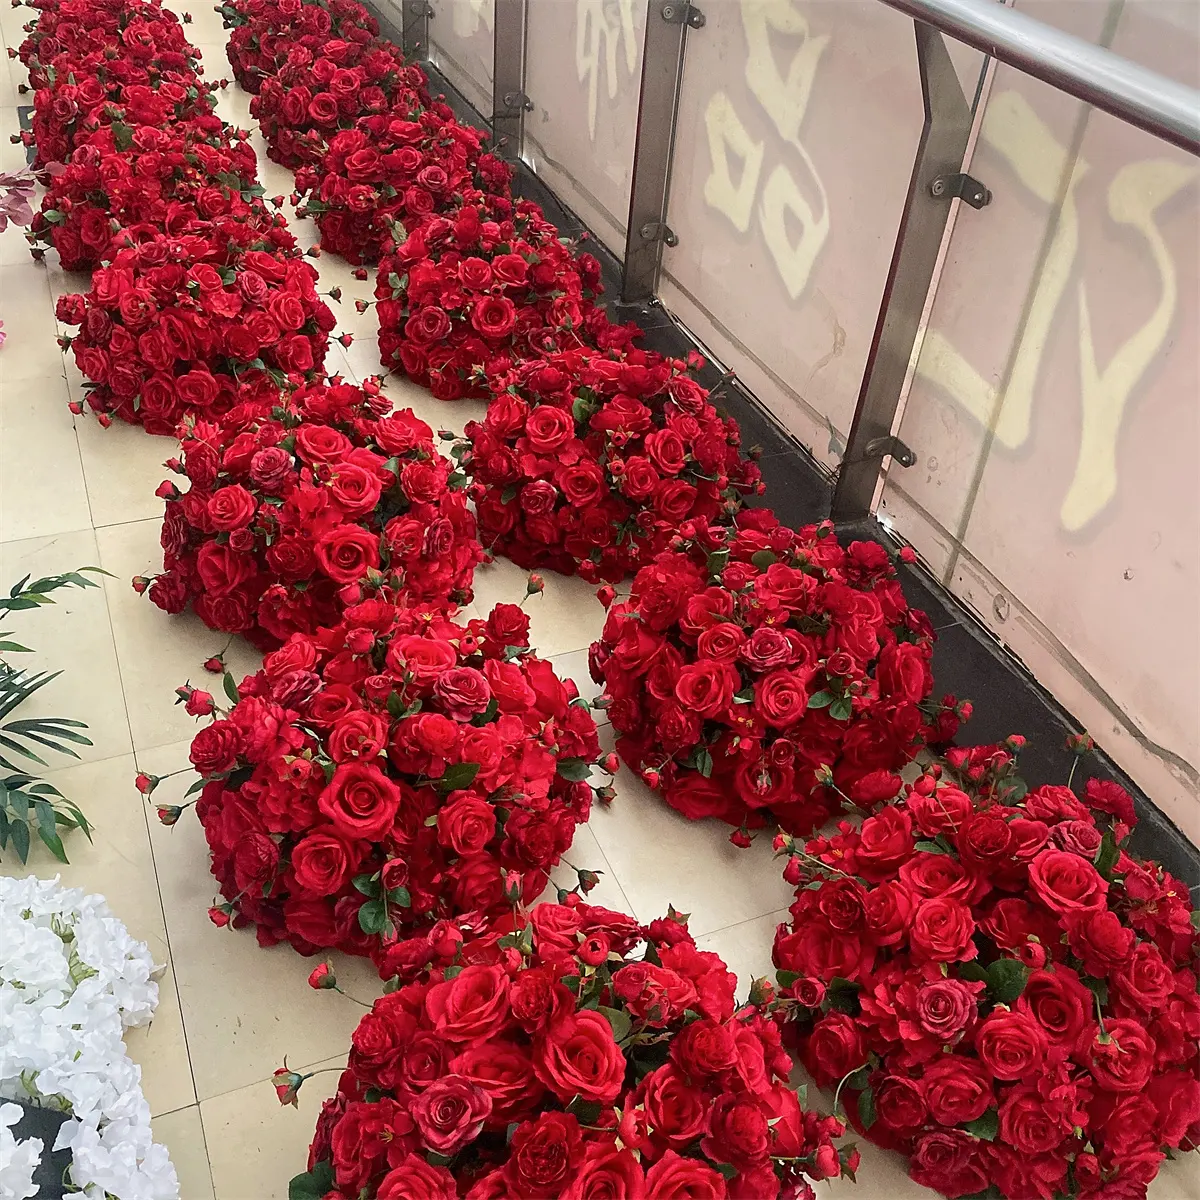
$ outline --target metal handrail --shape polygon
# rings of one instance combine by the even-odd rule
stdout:
[[[952,37],[1193,154],[1200,155],[1200,91],[1156,73],[1106,49],[1052,27],[1017,10],[991,0],[881,0],[885,4]]]

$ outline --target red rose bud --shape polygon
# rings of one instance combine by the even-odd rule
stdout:
[[[1094,741],[1088,733],[1082,732],[1078,734],[1069,735],[1066,740],[1065,748],[1078,755],[1082,755],[1094,749]]]
[[[328,962],[322,962],[310,974],[308,978],[309,986],[316,990],[331,990],[337,988],[337,979]]]
[[[132,587],[138,595],[143,594],[151,584],[151,579],[141,576],[135,576],[132,580]]]
[[[1027,739],[1022,735],[1014,734],[1005,739],[1004,745],[1012,751],[1017,751],[1024,747]]]
[[[285,202],[285,198],[282,194],[271,198],[270,203],[277,209],[281,208]]]
[[[927,797],[932,796],[936,789],[936,781],[928,776],[923,776],[912,784],[912,790],[919,795]]]
[[[788,834],[780,832],[774,836],[772,844],[775,854],[790,853],[794,846],[794,839]]]
[[[603,607],[607,610],[616,598],[616,590],[610,585],[605,585],[597,590],[597,597]]]
[[[360,314],[364,314],[370,307],[370,303],[361,299],[356,299],[355,304],[356,311]]]
[[[389,892],[397,888],[403,887],[407,884],[409,876],[409,869],[406,860],[397,858],[389,860],[382,869],[380,880],[383,889]]]
[[[660,775],[658,771],[652,768],[646,768],[641,773],[641,778],[651,789],[658,789],[660,782]]]
[[[329,297],[340,303],[342,295],[342,291],[340,287],[335,286],[326,293]]]
[[[228,905],[213,906],[209,908],[208,913],[209,918],[212,923],[219,928],[223,928],[229,925],[231,918],[231,912]]]
[[[616,789],[610,785],[595,789],[595,797],[597,801],[605,804],[609,804],[616,797]]]
[[[138,773],[135,779],[135,785],[138,791],[144,795],[150,795],[161,780],[160,777],[155,776],[144,773]]]
[[[289,201],[293,206],[299,204],[301,198],[298,192],[295,191],[288,196]]]
[[[580,960],[587,965],[597,966],[606,961],[609,953],[609,943],[604,933],[595,933],[585,939],[578,947],[577,954]]]
[[[112,423],[112,417],[107,413],[101,412],[96,415],[97,423],[103,428],[109,428]]]
[[[274,1072],[272,1081],[281,1105],[290,1105],[298,1108],[298,1091],[307,1077],[302,1075],[287,1068],[285,1059],[284,1066]]]
[[[218,655],[205,660],[203,666],[206,671],[216,674],[224,674],[225,666],[222,656]]]
[[[341,335],[335,339],[337,342],[345,348],[348,348],[352,345],[354,340],[353,335],[347,333]]]
[[[155,491],[155,495],[159,498],[165,501],[177,500],[181,494],[175,484],[169,481],[163,481]],[[106,414],[99,414],[100,417]]]
[[[172,458],[167,460],[163,463],[164,467],[176,473],[185,474],[185,469],[180,459],[176,458]]]
[[[615,775],[619,768],[619,759],[616,753],[610,751],[600,759],[598,764],[604,772],[610,775]]]
[[[321,250],[319,245],[314,245],[305,251],[306,256],[315,259],[321,258]]]
[[[536,573],[531,573],[527,582],[526,596],[543,593],[545,586],[545,582],[542,576]]]
[[[200,717],[210,715],[214,710],[215,705],[212,696],[207,692],[193,689],[185,704],[185,711],[190,715]]]
[[[368,271],[364,268],[360,267],[353,270],[352,274],[355,279],[362,281],[368,280]]]
[[[834,782],[833,776],[831,768],[828,764],[820,764],[814,771],[814,775],[818,784],[825,786],[833,786]]]
[[[914,550],[910,546],[905,546],[900,549],[898,556],[901,561],[908,564],[914,563],[918,560]]]
[[[523,889],[523,873],[512,871],[501,871],[505,897],[512,905],[520,902]]]
[[[599,874],[590,870],[584,869],[576,869],[579,887],[586,894],[590,893],[599,883]]]
[[[69,410],[75,415],[81,415],[83,412],[83,406],[82,402],[76,401],[71,401],[68,405]]]
[[[156,810],[158,818],[161,824],[168,827],[174,826],[177,822],[182,814],[183,810],[181,806],[171,805],[160,805]]]
[[[969,720],[973,713],[973,704],[969,701],[962,701],[954,710],[956,715],[962,720]]]
[[[801,882],[801,862],[799,858],[793,857],[788,860],[784,868],[783,875],[784,880],[791,886],[795,887]]]
[[[752,840],[747,831],[743,829],[738,829],[731,834],[729,840],[736,846],[743,848],[748,848],[752,845]]]

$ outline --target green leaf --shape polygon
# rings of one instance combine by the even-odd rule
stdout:
[[[801,973],[794,971],[779,969],[776,973],[776,980],[779,986],[785,989],[789,988],[801,977]]]
[[[17,820],[11,824],[10,831],[13,845],[22,864],[26,864],[30,843],[30,837],[28,825],[22,820]]]
[[[587,780],[590,776],[591,764],[583,758],[574,757],[557,760],[557,773],[566,780],[573,782],[579,782]]]
[[[364,873],[356,876],[352,879],[352,884],[355,889],[367,897],[378,897],[380,893],[380,882],[369,874]]]
[[[629,1036],[632,1028],[632,1022],[628,1013],[622,1010],[612,1008],[601,1005],[598,1010],[608,1021],[613,1031],[614,1039],[619,1043]]]
[[[405,713],[406,705],[399,692],[393,691],[389,696],[386,703],[387,710],[390,716],[397,719],[401,718]]]
[[[710,575],[719,575],[725,568],[728,563],[730,555],[728,549],[721,549],[710,553],[707,555],[707,569]]]
[[[988,982],[989,978],[987,970],[976,960],[957,964],[958,978],[968,982]]]
[[[858,1096],[858,1110],[861,1124],[864,1131],[868,1131],[876,1121],[877,1117],[874,1094],[872,1088],[868,1086]]]
[[[448,766],[442,777],[435,782],[440,791],[447,792],[468,788],[480,771],[480,763],[460,763]]]
[[[581,396],[577,396],[572,405],[572,415],[577,424],[585,425],[589,422],[595,406],[588,400]]]
[[[819,691],[809,698],[807,707],[810,709],[818,709],[828,707],[838,698],[834,694],[827,691]]]
[[[1094,862],[1096,869],[1101,876],[1108,881],[1113,880],[1114,868],[1119,858],[1120,852],[1111,830],[1107,830],[1104,834]]]
[[[1107,1006],[1109,998],[1108,984],[1104,980],[1083,976],[1081,976],[1081,981],[1097,998],[1102,1008]]]
[[[710,751],[705,747],[700,747],[696,753],[695,757],[696,763],[696,767],[703,778],[711,778],[714,763]]]
[[[834,720],[848,721],[852,714],[852,701],[850,697],[842,697],[833,701],[829,706],[829,714]]]
[[[976,1138],[991,1142],[997,1137],[999,1130],[998,1112],[996,1108],[989,1108],[982,1116],[965,1125],[965,1129]]]
[[[411,896],[409,891],[406,887],[400,886],[390,889],[387,893],[388,902],[397,906],[407,908],[411,907]]]
[[[1020,960],[1009,958],[999,958],[988,967],[989,990],[997,1003],[1008,1005],[1013,1004],[1023,992],[1029,977],[1029,970]]]
[[[123,152],[129,151],[133,145],[133,132],[131,128],[122,122],[116,121],[111,124],[114,141],[117,150]]]
[[[296,1176],[290,1181],[288,1191],[288,1200],[322,1200],[329,1192],[334,1190],[335,1178],[331,1161],[322,1161],[314,1166],[313,1170]]]
[[[775,553],[768,549],[764,549],[754,553],[750,560],[753,565],[763,570],[774,564],[778,561],[778,557]]]
[[[737,1168],[731,1164],[725,1163],[714,1162],[713,1165],[718,1172],[727,1180],[732,1180],[738,1173]]]
[[[359,925],[363,932],[369,935],[377,935],[383,933],[388,923],[385,902],[381,899],[367,900],[359,909],[358,914]]]
[[[226,696],[228,697],[232,704],[236,705],[241,700],[237,686],[231,673],[226,671],[223,677],[223,685]]]
[[[858,985],[849,980],[842,977],[835,977],[829,983],[826,990],[826,997],[832,1009],[853,1015],[857,1015],[860,1010],[858,996],[860,989]]]
[[[566,1111],[574,1114],[582,1125],[594,1125],[599,1117],[603,1106],[597,1102],[584,1100],[577,1095],[566,1107]]]
[[[519,489],[514,485],[509,485],[503,489],[501,496],[501,504],[506,505],[516,498]]]
[[[934,841],[924,840],[920,840],[915,843],[915,851],[939,855],[944,855],[948,853],[947,850]]]

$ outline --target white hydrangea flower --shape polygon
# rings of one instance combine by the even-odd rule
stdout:
[[[18,1142],[12,1130],[23,1117],[22,1109],[13,1103],[0,1104],[0,1200],[28,1200],[37,1194],[38,1189],[33,1180],[33,1175],[40,1161],[44,1146],[42,1139],[31,1138]]]
[[[90,1200],[179,1200],[179,1184],[165,1149],[152,1141],[149,1108],[141,1091],[141,1069],[129,1059],[122,1037],[125,1028],[149,1023],[159,998],[149,949],[130,935],[102,898],[31,876],[25,879],[0,878],[0,1099],[20,1099],[71,1114],[60,1130],[54,1148],[71,1151],[70,1182]],[[0,1106],[0,1200],[22,1200],[35,1194],[30,1178],[45,1148],[39,1138],[16,1143],[10,1128],[22,1111],[14,1105]],[[5,1124],[3,1117],[10,1112],[17,1115]]]

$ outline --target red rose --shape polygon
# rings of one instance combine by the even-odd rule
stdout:
[[[988,1189],[990,1182],[983,1142],[964,1132],[956,1131],[928,1133],[917,1141],[910,1161],[909,1174],[914,1181],[935,1190],[951,1200]]]
[[[772,671],[756,682],[754,690],[754,708],[763,721],[780,729],[787,729],[795,725],[806,715],[809,696],[809,691],[805,677],[798,672],[780,669]]]
[[[689,1078],[697,1079],[719,1076],[734,1066],[737,1060],[737,1047],[729,1030],[719,1022],[708,1018],[702,1018],[687,1025],[676,1035],[671,1044],[671,1058]]]
[[[925,1101],[934,1120],[943,1125],[952,1126],[969,1122],[981,1117],[994,1102],[991,1082],[985,1069],[977,1060],[953,1054],[942,1054],[926,1067],[922,1082]]]
[[[920,988],[917,998],[916,1015],[923,1030],[942,1045],[950,1045],[976,1018],[978,985],[973,989],[963,981],[951,978],[936,980]]]
[[[1092,1074],[1100,1088],[1112,1092],[1140,1092],[1146,1085],[1154,1068],[1155,1048],[1153,1038],[1138,1021],[1127,1019],[1108,1019],[1103,1032],[1097,1032],[1089,1047],[1082,1047]]]
[[[643,1168],[628,1148],[620,1147],[609,1141],[588,1142],[585,1157],[572,1182],[562,1194],[561,1200],[645,1200]]]
[[[894,700],[904,700],[914,704],[922,701],[929,695],[933,685],[928,649],[911,642],[895,642],[885,647],[880,655],[876,673],[880,694]]]
[[[438,983],[431,988],[426,999],[426,1009],[440,1038],[453,1043],[468,1042],[479,1037],[495,1037],[501,1032],[503,1019],[508,1013],[509,979],[499,966],[477,964],[465,967],[455,978]]]
[[[474,1083],[454,1073],[441,1077],[412,1099],[408,1108],[427,1147],[440,1155],[451,1156],[479,1136],[492,1109],[492,1097]]]
[[[1105,907],[1108,884],[1092,864],[1069,852],[1049,849],[1038,854],[1029,866],[1029,881],[1035,896],[1053,911],[1066,915],[1072,915]]]
[[[381,1181],[375,1193],[377,1200],[458,1200],[458,1192],[453,1175],[443,1167],[430,1165],[425,1159],[411,1152],[401,1164],[389,1172]]]
[[[682,1196],[691,1200],[726,1200],[728,1194],[724,1177],[713,1168],[696,1159],[683,1157],[670,1150],[647,1171],[645,1182],[646,1186],[645,1200],[679,1200]]]
[[[724,662],[702,661],[683,667],[675,684],[675,696],[685,710],[690,710],[703,717],[716,717],[728,708],[739,682],[737,671],[729,664]]]
[[[1074,1050],[1082,1033],[1090,1023],[1094,1002],[1094,994],[1082,985],[1073,971],[1060,965],[1054,971],[1036,970],[1031,972],[1024,989],[1017,1002],[1017,1010],[1032,1017],[1043,1029],[1052,1047],[1070,1052]]]
[[[900,1076],[888,1076],[873,1082],[875,1105],[878,1118],[888,1128],[902,1132],[918,1129],[926,1122],[928,1110],[924,1100],[922,1086],[918,1083]]]
[[[347,843],[337,836],[324,833],[312,833],[302,838],[291,850],[291,863],[296,885],[303,890],[319,896],[333,895],[342,890],[358,861],[357,857],[352,858]]]
[[[1026,1013],[997,1009],[983,1022],[975,1033],[975,1047],[980,1060],[998,1080],[1017,1080],[1034,1075],[1045,1061],[1049,1051],[1049,1043],[1041,1026]]]
[[[1120,998],[1128,1004],[1144,1013],[1151,1014],[1165,1006],[1175,986],[1175,981],[1170,967],[1164,959],[1157,946],[1149,942],[1142,942],[1136,945],[1130,957],[1110,977]]]
[[[531,1060],[526,1050],[510,1042],[489,1039],[471,1044],[449,1062],[449,1070],[471,1081],[488,1093],[492,1102],[492,1112],[486,1124],[486,1128],[496,1128],[524,1118],[539,1104],[545,1093],[534,1076]]]
[[[837,1083],[845,1076],[866,1063],[866,1051],[861,1027],[853,1018],[841,1012],[831,1011],[823,1016],[816,1024],[805,1046],[805,1064],[820,1084]]]
[[[768,1159],[770,1151],[770,1130],[767,1113],[756,1101],[745,1097],[727,1094],[718,1099],[710,1112],[708,1133],[700,1145],[707,1156],[715,1161],[729,1163],[742,1171],[749,1170]]]
[[[498,339],[508,336],[516,326],[517,310],[512,301],[506,297],[486,296],[474,305],[471,315],[471,325],[485,338]]]
[[[197,554],[196,570],[205,592],[215,597],[227,596],[254,577],[256,570],[253,559],[246,555],[236,553],[228,548],[211,541],[204,541]]]
[[[944,786],[927,796],[912,791],[907,800],[907,806],[922,833],[931,838],[946,832],[954,832],[964,823],[974,810],[974,804],[970,796],[954,786]]]
[[[257,503],[251,493],[239,485],[235,484],[221,488],[208,500],[208,515],[214,529],[226,532],[243,528],[249,525],[257,511]]]
[[[1072,1131],[1071,1120],[1061,1101],[1044,1099],[1034,1085],[1021,1085],[1012,1089],[999,1107],[1000,1137],[1005,1145],[1010,1146],[1021,1154],[1030,1156],[1049,1153],[1058,1147]]]
[[[434,693],[450,717],[465,722],[486,710],[492,698],[491,688],[482,672],[472,667],[452,667],[439,675],[434,684]]]
[[[228,720],[218,720],[197,733],[191,744],[189,756],[191,763],[202,777],[209,778],[226,773],[235,767],[244,743],[244,734],[240,728]]]
[[[362,579],[370,569],[379,569],[379,537],[358,526],[345,524],[334,527],[320,538],[315,547],[316,558],[323,571],[335,582],[343,584],[352,584]]]
[[[579,1123],[574,1116],[568,1113],[548,1112],[542,1114],[534,1121],[521,1124],[513,1134],[509,1148],[509,1159],[505,1167],[505,1175],[515,1194],[530,1200],[547,1200],[561,1196],[565,1185],[585,1155]]]
[[[970,909],[960,902],[946,897],[923,899],[916,907],[910,930],[910,941],[914,957],[936,962],[966,961],[976,957],[977,951],[972,939],[975,928]]]
[[[441,307],[423,306],[415,311],[406,322],[404,328],[405,336],[419,345],[431,345],[445,338],[451,330],[451,319]]]
[[[377,768],[367,763],[352,761],[338,766],[331,780],[318,799],[318,806],[338,830],[351,837],[378,841],[391,828],[400,805],[401,795],[399,788]]]
[[[557,1023],[535,1047],[534,1067],[539,1079],[566,1104],[577,1096],[604,1105],[613,1103],[619,1095],[625,1074],[625,1058],[614,1040],[611,1026],[605,1017],[594,1010],[583,1010]]]
[[[901,862],[910,857],[914,843],[910,819],[907,813],[898,808],[890,807],[864,821],[861,827],[859,843],[855,851],[855,872],[870,882],[881,882],[894,875]]]
[[[477,854],[483,851],[497,831],[495,811],[491,804],[473,795],[463,795],[439,811],[437,829],[439,842],[461,855]]]
[[[336,764],[358,759],[369,762],[377,757],[386,745],[388,730],[387,722],[380,716],[362,710],[351,713],[337,721],[330,732],[327,742],[328,753]]]
[[[525,424],[525,438],[531,450],[540,455],[551,455],[575,435],[575,422],[570,413],[553,405],[539,405],[530,412]]]
[[[1086,973],[1102,979],[1128,959],[1134,947],[1135,935],[1133,931],[1123,926],[1115,913],[1102,908],[1066,918],[1069,948],[1082,962]]]

